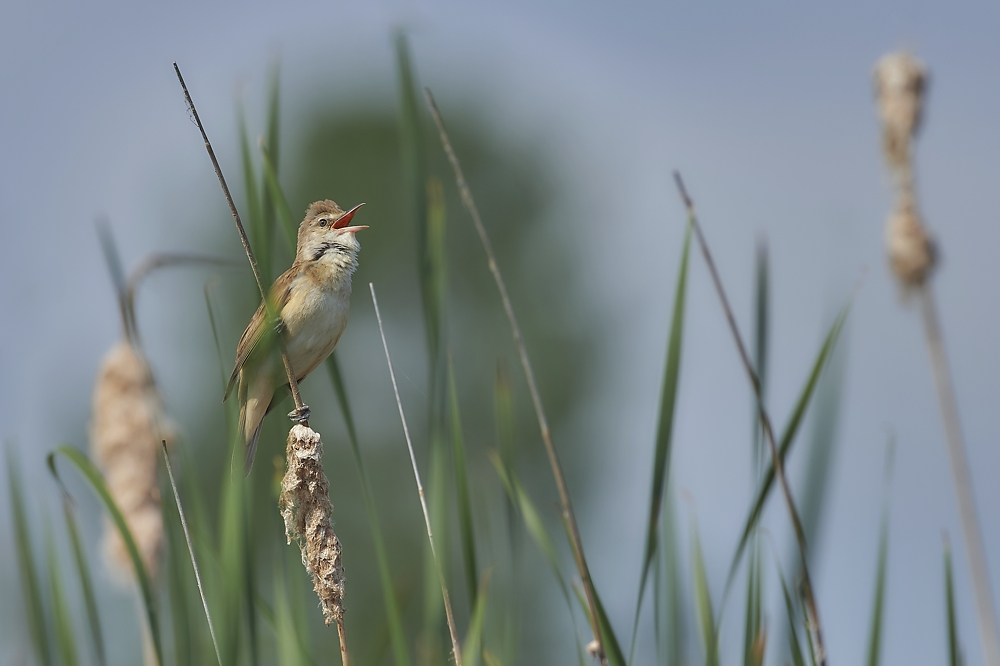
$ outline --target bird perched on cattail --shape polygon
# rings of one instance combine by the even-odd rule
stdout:
[[[249,474],[254,460],[263,418],[284,396],[288,383],[276,335],[284,334],[288,359],[298,383],[332,353],[346,327],[351,293],[351,278],[358,265],[357,254],[361,247],[354,234],[368,226],[347,226],[362,203],[346,212],[330,199],[310,204],[298,232],[296,255],[292,266],[275,281],[268,294],[268,302],[262,302],[250,321],[238,344],[235,367],[225,393],[225,400],[239,379],[238,396],[240,404],[239,429],[246,445],[245,472]],[[294,412],[288,417],[300,420],[308,416]],[[268,322],[268,306],[274,314],[275,322]]]

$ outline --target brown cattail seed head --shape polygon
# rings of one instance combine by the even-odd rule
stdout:
[[[93,393],[92,418],[90,434],[92,454],[104,472],[109,491],[125,518],[149,575],[155,577],[158,570],[163,537],[163,527],[160,495],[157,480],[158,459],[162,440],[172,441],[172,433],[148,364],[140,351],[127,341],[122,341],[110,349],[102,361]],[[108,522],[105,532],[105,552],[114,571],[131,571],[131,560],[118,531]]]
[[[883,130],[883,149],[886,161],[895,170],[908,169],[910,165],[911,142],[919,128],[927,79],[926,69],[921,61],[908,53],[900,52],[883,56],[876,65],[873,73],[878,110]]]
[[[922,285],[930,274],[935,264],[935,246],[925,229],[914,204],[905,198],[901,198],[900,205],[890,216],[887,222],[886,239],[890,263],[894,273],[904,287],[914,287]]]
[[[294,425],[289,432],[286,450],[287,469],[281,484],[279,508],[285,523],[286,538],[289,545],[293,540],[300,546],[303,565],[312,576],[315,591],[320,601],[326,625],[341,621],[344,613],[343,600],[345,589],[345,581],[340,543],[332,527],[333,507],[329,499],[329,482],[323,470],[321,462],[323,447],[319,433],[301,425]]]

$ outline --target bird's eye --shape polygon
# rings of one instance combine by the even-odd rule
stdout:
[[[324,218],[319,221],[319,225],[322,227],[326,227],[328,223],[328,220]]]

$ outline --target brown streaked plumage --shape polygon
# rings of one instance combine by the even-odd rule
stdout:
[[[347,226],[361,204],[346,212],[330,199],[310,204],[298,232],[296,256],[292,266],[275,281],[268,294],[268,301],[279,319],[276,326],[268,326],[266,304],[261,302],[238,343],[235,367],[224,395],[226,399],[237,382],[240,405],[239,429],[246,445],[245,473],[249,473],[253,463],[263,418],[284,396],[288,383],[275,335],[279,329],[284,332],[289,361],[297,380],[301,381],[331,354],[346,326],[351,292],[351,277],[357,266],[357,253],[361,247],[354,234],[367,226]]]

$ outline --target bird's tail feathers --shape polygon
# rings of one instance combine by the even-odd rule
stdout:
[[[258,423],[258,424],[246,446],[245,462],[244,467],[244,475],[247,476],[250,474],[254,461],[262,428],[262,421]]]

